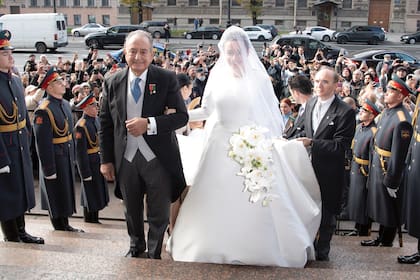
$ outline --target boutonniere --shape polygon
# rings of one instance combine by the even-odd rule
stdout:
[[[149,91],[150,95],[156,94],[156,84],[149,84]]]

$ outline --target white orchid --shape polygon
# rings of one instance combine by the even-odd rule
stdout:
[[[254,203],[262,200],[262,206],[268,206],[270,201],[276,196],[270,193],[271,187],[274,180],[274,174],[272,171],[272,155],[273,145],[271,140],[265,138],[264,133],[268,132],[267,128],[254,126],[244,126],[240,128],[239,133],[234,133],[229,141],[231,148],[229,151],[228,155],[242,166],[239,173],[237,175],[244,177],[244,192],[250,192],[249,202]]]

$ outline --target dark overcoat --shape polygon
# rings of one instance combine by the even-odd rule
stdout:
[[[81,205],[88,208],[89,212],[99,211],[108,205],[109,197],[106,181],[100,171],[99,140],[96,118],[91,117],[84,114],[81,119],[77,122],[74,133],[75,137],[77,165],[81,179]],[[91,178],[91,180],[86,180],[87,178]]]
[[[389,227],[397,227],[401,222],[400,216],[401,192],[397,192],[397,199],[390,197],[387,190],[387,187],[395,189],[400,188],[405,168],[406,157],[412,134],[411,117],[402,104],[393,108],[385,109],[382,113],[377,126],[378,128],[374,137],[372,146],[374,151],[370,163],[370,169],[367,186],[368,186],[368,214],[370,218],[382,225]]]
[[[23,86],[19,78],[9,73],[0,72],[0,169],[9,165],[10,173],[0,173],[0,221],[6,221],[22,215],[28,210],[32,209],[35,205],[34,186],[33,182],[32,163],[30,152],[31,126],[25,103]]]
[[[407,166],[406,175],[403,208],[403,221],[410,235],[420,239],[420,126],[418,120],[414,124],[413,131],[414,129],[413,136],[411,142],[407,159]],[[420,106],[419,101],[417,106]]]
[[[34,126],[37,150],[40,163],[40,174],[39,179],[41,191],[41,205],[43,210],[48,210],[52,218],[64,217],[68,217],[76,212],[75,204],[74,181],[75,153],[72,134],[73,128],[72,112],[68,101],[47,95],[47,98],[42,101],[39,107],[35,110],[34,117]],[[56,174],[56,179],[48,179],[44,178]]]
[[[354,221],[360,224],[367,224],[369,220],[368,220],[366,203],[367,201],[367,180],[369,173],[369,161],[371,153],[371,141],[376,131],[376,125],[373,120],[367,127],[360,124],[356,127],[356,132],[353,140],[352,147],[353,159],[352,157],[350,176],[350,184],[348,198],[348,211],[350,220]]]

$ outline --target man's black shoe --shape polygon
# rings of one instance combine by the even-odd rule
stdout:
[[[356,230],[353,230],[353,231],[343,234],[345,236],[358,236],[359,234],[360,233]]]
[[[394,245],[391,243],[380,242],[378,239],[373,239],[375,240],[365,240],[361,241],[361,246],[365,246],[376,247],[380,246],[381,247],[391,247]]]
[[[398,256],[398,263],[407,264],[414,264],[420,261],[420,253],[418,252],[416,253],[411,255],[405,256]]]
[[[64,229],[64,231],[75,232],[85,233],[84,232],[84,230],[75,228],[71,227],[73,226],[67,225],[66,225]]]
[[[380,241],[377,239],[373,239],[375,240],[365,240],[361,241],[361,246],[376,246],[376,247],[380,245]]]
[[[316,260],[319,261],[329,261],[329,257],[327,256],[316,256]]]
[[[130,248],[126,255],[125,256],[125,257],[138,258],[149,258],[148,253],[146,252],[139,253],[141,252],[136,248],[132,247],[133,248]]]
[[[128,252],[126,253],[125,257],[127,257],[138,258],[140,253],[138,249],[136,248],[130,248]]]
[[[24,243],[44,244],[45,242],[43,238],[39,237],[33,236],[25,232],[19,232],[18,235],[19,235],[19,239]]]

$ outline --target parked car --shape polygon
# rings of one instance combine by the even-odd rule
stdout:
[[[336,59],[340,55],[346,55],[349,53],[346,49],[334,47],[326,44],[318,40],[313,37],[308,35],[295,34],[293,35],[279,35],[274,38],[271,45],[276,44],[282,46],[286,45],[294,47],[304,46],[306,58],[310,60],[313,59],[318,49],[320,49],[323,51],[326,58]]]
[[[104,31],[108,28],[98,23],[89,23],[77,28],[73,28],[71,31],[71,34],[76,37],[84,36],[88,34],[93,33]]]
[[[105,46],[114,45],[118,45],[122,46],[124,44],[125,38],[128,33],[143,28],[139,25],[119,25],[115,26],[109,27],[106,31],[102,32],[87,34],[84,38],[86,46],[99,49]]]
[[[334,39],[334,34],[336,31],[325,27],[319,26],[313,26],[311,27],[306,27],[302,32],[302,34],[309,35],[313,37],[318,40],[328,42]],[[292,32],[288,33],[290,34],[296,34],[295,30]]]
[[[196,30],[185,32],[184,33],[184,37],[187,39],[211,39],[215,40],[219,39],[222,35],[224,31],[224,29],[214,26],[204,26],[197,28],[197,30]]]
[[[391,56],[391,60],[399,59],[403,61],[407,61],[411,68],[415,69],[420,68],[420,61],[415,57],[405,52],[398,50],[387,50],[364,50],[354,53],[350,59],[359,65],[362,61],[366,61],[367,67],[376,67],[377,64],[384,59],[384,55],[388,54]]]
[[[272,38],[271,32],[261,27],[257,26],[247,26],[243,27],[243,29],[247,34],[250,40],[255,40],[262,41],[271,40]]]
[[[140,25],[141,29],[142,29],[151,33],[154,38],[159,38],[164,36],[165,32],[164,27],[167,23],[167,21],[143,21]]]
[[[257,26],[264,28],[264,29],[269,30],[272,35],[273,38],[278,35],[278,31],[276,27],[273,25],[261,24],[257,24]]]
[[[420,42],[420,31],[417,32],[409,34],[402,35],[400,41],[405,43],[414,44],[417,42]]]
[[[359,26],[354,26],[347,30],[342,32],[338,32],[334,34],[338,44],[342,44],[348,42],[365,42],[369,44],[378,44],[378,42],[385,41],[386,37],[386,32],[382,27],[378,26],[365,26],[357,25]]]

